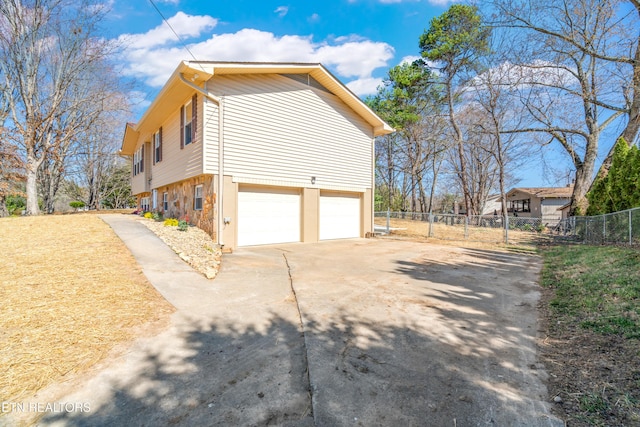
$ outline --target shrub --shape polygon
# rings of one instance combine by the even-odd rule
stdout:
[[[178,229],[181,231],[187,231],[189,226],[188,222],[184,220],[180,220],[178,224]]]
[[[179,225],[179,221],[177,219],[173,218],[168,218],[164,220],[164,226],[172,226],[176,227]]]
[[[161,221],[163,220],[163,216],[162,213],[157,212],[153,212],[152,215],[152,219],[156,221]]]
[[[85,207],[85,203],[81,201],[73,201],[69,203],[70,207],[71,207],[77,210]]]
[[[26,207],[26,200],[23,196],[19,195],[8,195],[5,202],[7,210],[11,215],[19,215]]]
[[[150,212],[145,212],[143,216],[145,217],[143,218],[151,219],[153,216],[154,215]]]

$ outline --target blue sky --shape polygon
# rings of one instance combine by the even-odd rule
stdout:
[[[419,56],[418,40],[432,18],[444,12],[451,4],[451,0],[326,0],[322,1],[244,0],[225,1],[179,0],[154,0],[156,6],[198,60],[320,62],[324,65],[356,94],[363,97],[374,93],[390,68],[406,60],[412,60]],[[125,74],[136,79],[140,84],[134,98],[139,98],[137,116],[147,107],[181,60],[193,59],[163,20],[149,0],[111,0],[111,10],[106,24],[109,35],[122,41],[126,47],[122,58]],[[532,159],[518,173],[523,178],[518,186],[545,186],[566,183],[550,181],[539,161]]]
[[[198,60],[321,62],[356,94],[363,96],[374,93],[389,68],[400,63],[405,58],[419,55],[418,39],[433,17],[442,13],[448,6],[448,0],[331,0],[319,1],[245,0],[223,1],[181,0],[154,0],[157,6]],[[113,37],[119,37],[129,45],[125,54],[126,72],[146,84],[149,94],[160,88],[181,59],[193,59],[166,25],[149,0],[114,0],[108,23],[108,29]]]

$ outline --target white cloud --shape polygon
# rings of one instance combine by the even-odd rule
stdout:
[[[459,0],[428,0],[429,3],[435,6],[445,7]]]
[[[405,64],[411,64],[416,61],[422,58],[420,57],[422,56],[406,56],[402,58],[399,65]]]
[[[316,13],[314,13],[306,19],[310,23],[318,22],[320,19],[320,15]]]
[[[214,28],[217,24],[217,20],[208,16],[198,16],[188,15],[182,12],[178,12],[177,14],[167,20],[171,27],[164,22],[160,25],[144,34],[127,34],[120,37],[133,49],[144,49],[162,45],[171,41],[177,42],[176,37],[171,28],[182,38],[196,37],[206,31]]]
[[[471,84],[480,88],[489,82],[494,84],[509,85],[513,87],[527,87],[535,84],[562,87],[567,87],[577,83],[577,81],[570,71],[555,64],[547,61],[535,60],[528,64],[513,64],[508,61],[486,71],[472,80]]]
[[[360,96],[371,95],[377,93],[377,88],[383,84],[383,78],[378,78],[368,77],[366,78],[358,79],[350,82],[346,84],[349,89],[357,95]]]
[[[190,16],[180,12],[168,20],[179,35],[188,43],[188,48],[198,60],[227,61],[302,62],[320,62],[342,79],[357,79],[349,84],[355,93],[362,94],[375,92],[375,79],[371,75],[377,68],[385,67],[394,54],[394,47],[382,42],[376,42],[357,36],[350,36],[315,42],[312,36],[289,35],[277,36],[273,33],[254,29],[243,29],[234,33],[213,34],[202,38],[209,31],[215,27],[217,20],[208,16]],[[126,73],[143,80],[151,86],[157,87],[162,86],[181,60],[192,59],[189,54],[176,39],[166,25],[161,25],[143,34],[124,35],[131,43],[126,53]]]
[[[278,14],[279,17],[284,17],[288,12],[289,8],[286,6],[278,6],[274,11],[274,13]]]

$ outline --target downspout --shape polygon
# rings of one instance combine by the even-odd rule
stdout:
[[[375,173],[376,168],[375,149],[375,141],[376,137],[374,132],[374,136],[372,138],[372,146],[371,150],[372,160],[371,158],[372,166],[372,191],[371,198],[372,196],[371,205],[371,237],[375,237],[375,192],[376,188]]]
[[[217,243],[221,248],[224,247],[223,230],[224,223],[223,214],[224,168],[223,156],[224,154],[224,145],[223,141],[224,129],[223,98],[211,94],[204,89],[187,80],[181,72],[179,76],[182,82],[196,91],[214,102],[218,107],[218,180],[217,209]]]

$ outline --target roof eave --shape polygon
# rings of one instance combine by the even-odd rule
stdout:
[[[127,123],[126,125],[122,143],[121,148],[119,151],[119,155],[129,156],[133,155],[139,136],[139,132],[135,129],[136,125],[131,123]]]

